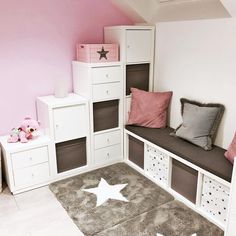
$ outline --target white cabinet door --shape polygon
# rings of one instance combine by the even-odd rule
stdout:
[[[88,120],[86,108],[86,105],[82,104],[84,105],[79,105],[64,107],[54,109],[54,133],[56,142],[61,142],[79,138],[87,136],[88,124]]]
[[[147,62],[151,61],[152,40],[152,31],[150,30],[128,30],[126,31],[127,49],[126,62],[128,63]]]

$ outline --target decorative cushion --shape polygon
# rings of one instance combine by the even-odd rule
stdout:
[[[220,104],[205,104],[183,98],[181,98],[181,114],[182,112],[183,123],[174,131],[173,135],[184,139],[196,145],[201,147],[206,150],[211,150],[213,142],[214,142],[219,125],[224,112],[224,106]]]
[[[148,92],[134,88],[131,88],[132,97],[131,104],[131,109],[129,115],[128,124],[133,125],[142,126],[152,128],[162,128],[166,127],[167,119],[167,111],[172,96],[172,92]]]
[[[233,164],[234,163],[234,159],[236,156],[236,131],[233,139],[228,149],[225,153],[225,157]]]

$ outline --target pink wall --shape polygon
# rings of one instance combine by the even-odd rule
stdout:
[[[0,12],[0,112],[1,116],[0,131],[0,135],[8,133],[11,128],[18,125],[21,120],[26,116],[36,117],[35,106],[35,100],[37,96],[52,94],[54,89],[55,80],[58,78],[67,78],[70,84],[70,90],[72,89],[71,62],[75,57],[75,46],[76,42],[99,43],[103,41],[103,25],[133,24],[130,20],[111,4],[109,0],[20,0],[8,0],[6,1],[1,1]]]

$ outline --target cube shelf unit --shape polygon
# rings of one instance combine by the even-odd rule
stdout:
[[[46,185],[52,180],[52,166],[53,162],[52,153],[52,145],[51,140],[48,136],[40,135],[40,136],[31,140],[27,143],[7,143],[8,136],[0,137],[0,142],[2,150],[2,161],[4,161],[4,166],[6,181],[11,193],[16,194]]]
[[[144,90],[149,91],[153,91],[153,79],[154,57],[155,31],[155,26],[137,26],[113,26],[104,28],[104,33],[105,43],[115,43],[119,44],[120,50],[120,60],[124,65],[124,86],[123,90],[124,104],[124,122],[128,121],[128,113],[130,109],[131,96],[130,92],[130,88],[133,87]]]
[[[190,207],[201,214],[224,230],[225,229],[228,207],[230,183],[189,162],[166,150],[150,142],[127,130],[124,130],[124,156],[125,162],[163,188]]]
[[[37,97],[37,108],[38,118],[40,121],[45,134],[51,138],[53,144],[52,161],[51,167],[52,171],[52,179],[55,180],[73,176],[83,172],[89,169],[91,164],[90,151],[89,121],[88,106],[88,100],[76,94],[73,93],[64,98],[57,98],[53,96]]]
[[[88,99],[89,103],[90,128],[91,146],[92,166],[95,168],[121,161],[123,160],[123,82],[123,68],[122,63],[118,62],[96,63],[88,63],[73,61],[73,74],[74,92]]]

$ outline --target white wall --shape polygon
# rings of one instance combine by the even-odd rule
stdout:
[[[236,130],[236,21],[232,19],[219,19],[215,20],[206,20],[179,22],[157,23],[156,41],[155,91],[159,91],[171,90],[174,92],[171,106],[170,123],[172,127],[178,126],[181,121],[180,108],[179,98],[183,97],[194,99],[203,102],[215,102],[224,104],[226,109],[216,141],[216,144],[222,147],[227,148],[233,137],[233,135]]]

